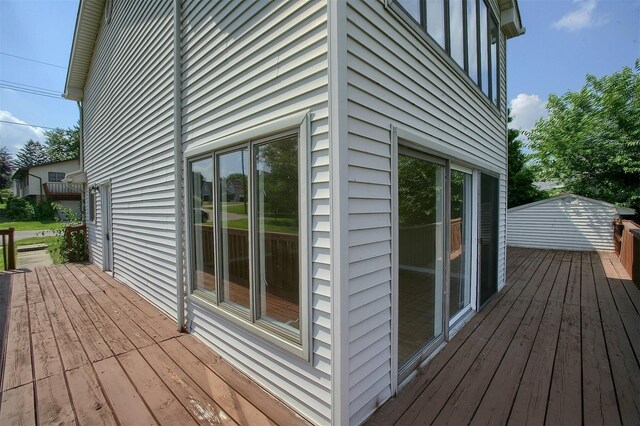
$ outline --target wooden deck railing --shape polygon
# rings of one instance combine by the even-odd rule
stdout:
[[[614,249],[616,254],[620,259],[621,263],[636,285],[640,285],[640,226],[632,221],[626,220],[618,220],[613,222],[614,232]]]
[[[0,234],[2,238],[2,254],[4,262],[4,271],[16,269],[15,249],[14,244],[14,228],[10,228],[6,230],[0,230]]]
[[[86,260],[87,256],[87,238],[86,225],[81,225],[77,226],[69,226],[64,229],[65,242],[68,253],[68,260],[71,262],[80,262]]]

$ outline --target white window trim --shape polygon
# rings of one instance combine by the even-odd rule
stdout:
[[[297,128],[299,137],[298,149],[300,224],[299,237],[300,241],[299,258],[300,288],[300,341],[299,345],[259,325],[259,321],[251,322],[235,314],[199,292],[192,293],[193,270],[191,265],[192,259],[192,221],[189,207],[185,208],[186,242],[186,254],[187,302],[202,307],[228,322],[261,338],[275,347],[311,362],[312,323],[311,319],[312,307],[311,246],[311,197],[310,193],[311,171],[311,121],[309,112],[305,111],[278,119],[229,136],[188,148],[184,154],[184,170],[188,172],[190,162],[213,154],[213,151],[217,151],[257,139],[263,140],[271,135],[275,135]],[[185,203],[190,203],[191,186],[189,172],[184,173]]]

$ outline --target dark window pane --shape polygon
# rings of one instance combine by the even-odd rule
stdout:
[[[255,149],[256,240],[257,262],[258,269],[257,274],[258,303],[259,307],[258,317],[274,323],[292,333],[299,334],[300,324],[300,281],[299,277],[298,166],[298,135],[259,145]]]
[[[499,34],[496,22],[492,17],[490,20],[490,26],[491,48],[490,50],[492,91],[491,97],[494,104],[498,105],[499,93],[499,80],[498,82],[499,74],[498,49],[498,38]]]
[[[397,0],[397,3],[414,19],[417,23],[421,23],[420,12],[420,0]]]
[[[488,53],[489,48],[487,39],[488,35],[488,19],[487,8],[483,0],[480,0],[480,10],[479,14],[480,28],[480,42],[479,44],[480,48],[481,70],[481,87],[484,93],[488,96],[489,94],[489,76]]]
[[[249,276],[248,203],[247,197],[248,189],[249,156],[247,147],[239,150],[218,155],[218,177],[219,209],[220,215],[218,228],[221,232],[219,237],[221,257],[220,272],[222,277],[220,290],[221,300],[248,310],[250,306],[249,283]]]
[[[451,57],[462,67],[464,67],[464,43],[463,10],[463,0],[449,0],[450,24],[450,39]]]
[[[211,157],[191,163],[190,175],[191,183],[192,216],[193,264],[193,290],[200,290],[214,293],[216,288],[215,280],[214,263],[213,216],[213,161]]]
[[[427,0],[426,5],[427,33],[442,47],[445,48],[445,37],[444,16],[445,18],[444,9],[444,0]]]
[[[468,55],[467,53],[468,61],[468,73],[472,80],[477,83],[478,79],[477,61],[478,57],[477,38],[477,23],[476,0],[467,0],[467,37]]]

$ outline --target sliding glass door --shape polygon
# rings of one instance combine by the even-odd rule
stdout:
[[[399,297],[398,324],[398,364],[401,371],[409,372],[421,361],[428,348],[442,340],[444,330],[443,297],[445,237],[444,233],[445,211],[445,187],[446,163],[410,150],[401,149],[398,158],[398,250]]]

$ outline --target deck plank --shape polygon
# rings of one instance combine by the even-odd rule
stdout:
[[[111,319],[133,344],[138,348],[142,348],[150,345],[154,343],[154,340],[144,331],[104,293],[92,293],[93,298],[101,308]]]
[[[113,356],[113,354],[97,329],[78,301],[75,297],[70,297],[62,300],[62,303],[71,322],[75,329],[79,339],[86,352],[89,359],[94,362]]]
[[[72,279],[78,282],[90,293],[100,292],[104,291],[104,288],[98,285],[92,280],[87,277],[77,265],[73,264],[67,264],[63,266],[65,266],[69,273],[64,278]]]
[[[180,360],[180,366],[191,379],[212,396],[213,400],[217,402],[222,410],[232,417],[239,424],[264,425],[275,424],[243,396],[211,370],[198,359],[175,339],[171,339],[159,344],[166,354],[174,360]]]
[[[50,277],[47,271],[44,267],[36,267],[35,272],[39,283],[43,298],[43,301],[38,303],[41,303],[45,300],[51,300],[58,299],[59,297],[55,287],[54,287]]]
[[[515,399],[511,407],[502,408],[503,412],[496,413],[499,419],[506,409],[511,408],[507,424],[513,425],[534,424],[543,424],[545,416],[556,350],[557,339],[560,327],[563,303],[550,301],[547,305],[539,328],[544,331],[537,334],[520,380]]]
[[[595,285],[594,273],[589,256],[589,262],[585,262],[584,257],[581,266],[581,293],[580,306],[592,309],[598,309],[598,302]]]
[[[583,306],[581,310],[582,330],[582,374],[583,380],[582,385],[584,417],[584,423],[590,425],[603,425],[620,424],[620,420],[611,371],[608,360],[599,311]]]
[[[161,379],[199,424],[221,423],[222,424],[236,424],[231,418],[212,398],[199,388],[197,384],[168,356],[164,353],[158,345],[153,345],[140,349],[140,353],[151,366]]]
[[[24,385],[33,381],[30,336],[29,324],[28,305],[24,304],[10,308],[6,353],[5,351],[3,386],[4,391]]]
[[[289,425],[306,423],[279,400],[268,394],[265,394],[262,388],[253,381],[223,360],[206,346],[191,335],[185,335],[175,340],[183,346],[183,349],[176,346],[173,353],[174,357],[185,349],[195,356],[198,360],[221,377],[229,386],[277,424],[284,425]],[[175,341],[171,340],[163,344],[163,346],[169,343]]]
[[[580,306],[565,305],[563,311],[552,378],[546,419],[546,423],[553,424],[580,424],[582,420],[581,367],[581,336],[580,331],[581,323]]]
[[[63,366],[58,351],[58,349],[55,338],[42,339],[33,339],[33,363],[35,378],[36,381],[44,378],[63,373]]]
[[[117,358],[120,363],[127,374],[140,393],[147,405],[161,424],[169,426],[174,425],[196,425],[194,418],[187,412],[185,408],[174,396],[137,351],[133,351],[120,355]],[[180,364],[183,365],[183,359]]]
[[[30,426],[36,424],[35,411],[35,403],[33,383],[29,383],[9,390],[2,393],[2,402],[0,405],[0,425],[23,426]]]
[[[37,413],[38,423],[42,425],[66,425],[75,423],[75,416],[68,393],[65,381],[63,374],[57,374],[40,380],[36,382],[37,403]]]
[[[94,285],[91,286],[83,285],[64,264],[57,269],[63,279],[75,295],[79,295],[96,292],[102,291]]]
[[[31,304],[39,303],[44,301],[38,278],[35,272],[31,271],[25,273],[25,278],[27,294],[28,303]]]
[[[46,301],[47,310],[50,318],[54,333],[59,349],[65,371],[90,363],[75,332],[60,300],[54,301]]]
[[[77,298],[87,315],[95,325],[98,331],[114,354],[118,355],[135,349],[136,347],[118,327],[106,313],[95,301],[90,295],[82,295]]]
[[[435,420],[436,424],[468,424],[472,419],[476,410],[487,393],[487,390],[493,382],[501,390],[509,390],[510,383],[513,388],[518,387],[516,382],[506,375],[507,371],[497,371],[505,357],[509,369],[515,375],[519,375],[524,366],[524,361],[519,364],[515,358],[527,351],[532,343],[544,311],[544,304],[522,300],[518,300],[514,305],[511,318],[508,316],[488,342],[487,346],[478,357],[467,373],[464,378],[443,409]],[[478,417],[480,423],[484,424],[489,419]],[[507,392],[501,396],[511,397]],[[506,404],[507,400],[501,400]]]
[[[579,252],[573,254],[573,259],[571,263],[564,302],[567,304],[580,306],[581,300],[581,292],[580,285],[581,287],[582,266],[581,257]]]
[[[47,273],[48,273],[51,284],[54,286],[58,294],[59,298],[73,297],[74,293],[68,285],[62,276],[57,266],[49,266],[45,268]]]
[[[27,304],[27,296],[25,280],[25,274],[22,273],[10,274],[11,295],[10,300],[10,307],[15,307]]]
[[[112,411],[107,402],[101,389],[94,371],[90,365],[85,365],[73,370],[67,371],[66,375],[73,403],[79,424],[94,425],[117,425],[116,421]]]
[[[98,379],[118,419],[121,424],[141,425],[154,425],[158,424],[152,413],[151,413],[117,361],[115,357],[111,357],[97,362],[94,365]]]

